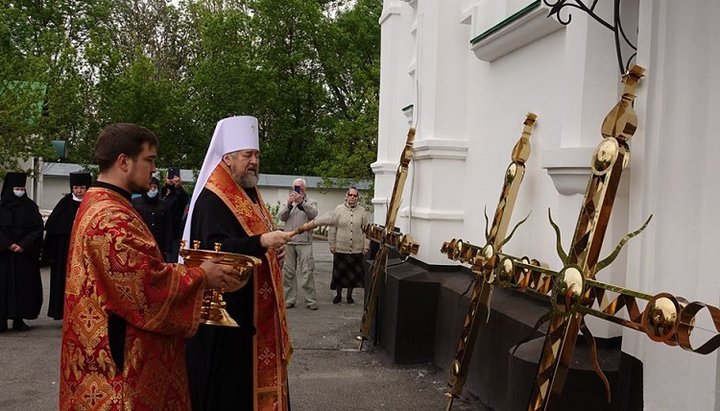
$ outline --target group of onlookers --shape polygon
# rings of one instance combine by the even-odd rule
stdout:
[[[2,193],[0,197],[0,332],[8,330],[8,320],[12,320],[12,330],[24,331],[30,328],[24,321],[37,318],[41,310],[43,295],[40,267],[50,266],[50,289],[48,305],[48,316],[56,320],[62,320],[65,288],[67,259],[74,220],[83,197],[91,185],[92,178],[89,172],[70,172],[70,192],[61,198],[52,211],[44,224],[38,206],[26,194],[27,173],[17,172],[8,172],[3,180]],[[190,198],[183,188],[178,169],[170,168],[161,193],[159,181],[153,177],[150,189],[133,200],[136,209],[148,226],[161,249],[167,262],[176,262],[182,233],[182,217]]]
[[[72,173],[70,180],[71,192],[59,202],[44,225],[37,205],[25,194],[26,173],[6,173],[0,195],[0,331],[6,331],[9,318],[15,330],[29,329],[23,320],[38,318],[43,298],[40,270],[41,260],[51,266],[50,317],[63,320],[59,386],[61,410],[113,408],[199,410],[236,409],[289,410],[288,366],[292,353],[286,311],[297,303],[296,273],[302,277],[306,308],[317,310],[310,234],[296,236],[289,231],[317,217],[317,203],[307,197],[305,180],[297,179],[280,216],[286,223],[284,230],[275,229],[272,217],[257,187],[260,163],[259,122],[252,116],[237,116],[219,120],[189,203],[177,170],[171,170],[161,191],[159,180],[153,179],[159,141],[152,131],[134,124],[118,123],[105,127],[98,138],[94,155],[100,173],[93,185],[88,173]],[[368,221],[359,203],[359,190],[349,188],[344,203],[335,208],[328,241],[334,258],[331,288],[337,292],[333,304],[341,301],[341,288],[347,288],[346,301],[353,304],[352,290],[364,284],[363,256],[369,248],[361,227]],[[253,256],[260,262],[242,283],[237,266],[222,264],[220,259],[208,259],[197,265],[176,264],[180,240],[198,242],[203,251],[221,245],[222,251]],[[215,289],[223,293],[227,313],[238,327],[215,326],[211,321],[201,321],[205,296]],[[43,247],[43,227],[47,232]]]
[[[363,228],[368,222],[367,216],[362,206],[359,206],[359,189],[350,186],[345,195],[345,202],[335,208],[332,212],[333,217],[328,229],[328,244],[333,257],[333,268],[330,289],[337,291],[332,301],[334,305],[342,302],[341,289],[346,288],[346,300],[348,304],[354,304],[353,289],[365,286],[365,266],[363,260],[368,251],[369,241],[364,235]],[[312,232],[304,232],[293,237],[286,246],[283,272],[286,309],[296,306],[298,292],[297,288],[298,276],[305,295],[305,306],[312,310],[318,310],[314,278],[314,260],[312,250]],[[316,201],[306,195],[306,180],[296,179],[286,202],[279,212],[279,219],[285,223],[284,231],[292,231],[315,219],[318,214]]]

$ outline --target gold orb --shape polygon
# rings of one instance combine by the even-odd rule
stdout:
[[[598,146],[595,151],[592,158],[592,169],[594,174],[598,175],[602,175],[606,173],[611,169],[619,154],[619,146],[617,140],[613,138],[605,138]]]
[[[642,317],[642,323],[645,333],[653,340],[658,342],[665,341],[673,337],[677,329],[679,308],[678,303],[674,296],[666,293],[662,293],[653,297],[648,303]]]
[[[506,171],[505,179],[505,183],[508,184],[512,182],[515,178],[517,174],[517,164],[515,163],[511,163],[508,167]]]
[[[580,301],[582,297],[584,286],[584,278],[579,267],[572,265],[562,269],[553,285],[551,303],[556,312],[564,315],[572,313]]]

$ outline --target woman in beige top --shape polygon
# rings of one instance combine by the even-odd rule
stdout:
[[[345,203],[337,206],[334,212],[338,217],[337,227],[329,227],[328,241],[331,253],[333,253],[333,270],[330,288],[336,291],[336,295],[333,299],[333,304],[341,302],[341,288],[347,288],[346,300],[350,304],[354,303],[352,292],[355,287],[364,287],[365,268],[363,258],[368,251],[369,243],[363,232],[362,227],[369,222],[363,207],[359,206],[359,192],[356,187],[351,187],[346,191]]]

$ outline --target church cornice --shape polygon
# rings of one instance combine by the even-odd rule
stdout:
[[[391,2],[385,5],[382,10],[381,14],[378,21],[381,26],[387,19],[393,15],[397,15],[401,14],[401,3]]]
[[[464,160],[467,158],[468,144],[467,140],[435,139],[423,139],[415,141],[413,152],[414,159],[418,160],[431,159],[445,159]]]
[[[443,221],[464,221],[464,211],[458,210],[443,210],[419,207],[413,207],[411,211],[410,207],[405,207],[399,210],[399,215],[402,217],[407,218],[411,217],[416,219],[434,221],[442,220]]]
[[[470,41],[472,50],[480,60],[490,62],[551,33],[563,27],[557,20],[547,17],[548,9],[543,7],[540,0],[535,0],[523,8],[500,21],[478,34]],[[473,11],[473,19],[478,11]]]
[[[545,169],[551,178],[556,189],[561,195],[571,195],[584,193],[587,185],[587,179],[591,172],[588,161],[592,156],[595,147],[564,147],[560,148],[543,150],[541,154],[541,167]]]
[[[376,161],[370,165],[372,170],[375,175],[391,174],[395,174],[397,170],[398,164],[397,162],[385,161]]]

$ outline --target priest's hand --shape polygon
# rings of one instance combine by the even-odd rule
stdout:
[[[199,266],[205,271],[207,280],[206,288],[211,289],[221,288],[225,291],[231,292],[239,289],[243,285],[239,279],[240,272],[232,267],[218,264],[217,264],[223,257],[219,257],[204,262]]]
[[[262,234],[260,237],[260,243],[262,247],[267,248],[278,248],[284,245],[294,236],[293,232],[285,232],[281,230],[277,230]]]
[[[17,244],[14,243],[9,247],[10,251],[18,253],[23,252],[23,248]]]

